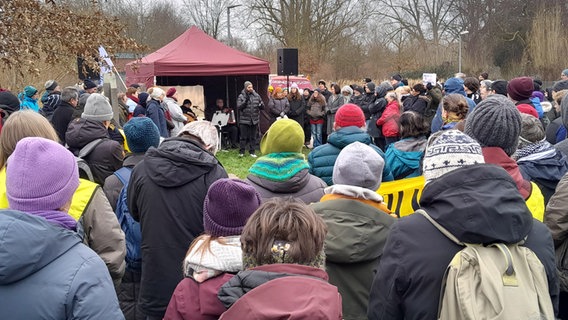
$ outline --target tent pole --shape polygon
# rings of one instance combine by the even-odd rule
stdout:
[[[232,108],[229,103],[229,94],[228,90],[229,92],[228,76],[226,76],[226,106],[230,108]]]

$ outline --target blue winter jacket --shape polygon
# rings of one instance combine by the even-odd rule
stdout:
[[[406,138],[392,144],[390,144],[385,153],[385,162],[389,164],[392,174],[395,180],[399,180],[405,178],[410,178],[420,176],[422,173],[421,162],[424,155],[424,151],[426,147],[427,141],[425,137],[419,138]]]
[[[534,182],[538,185],[541,190],[545,200],[545,205],[547,204],[551,196],[555,193],[556,187],[561,178],[568,172],[568,161],[565,155],[558,151],[552,149],[553,153],[549,153],[542,156],[536,154],[523,158],[517,160],[518,167],[524,179]]]
[[[328,136],[328,140],[326,144],[317,147],[309,153],[308,160],[310,167],[309,172],[325,181],[329,186],[333,185],[332,179],[333,171],[333,167],[339,154],[344,147],[356,141],[366,144],[373,148],[384,160],[385,158],[385,153],[372,143],[371,138],[365,131],[355,126],[351,126],[342,128]],[[385,164],[383,171],[383,177],[382,181],[392,181],[393,177],[391,171],[388,161],[385,160]]]
[[[146,105],[146,116],[150,118],[158,128],[160,133],[160,137],[166,138],[170,137],[169,130],[167,129],[167,125],[166,121],[165,114],[161,107],[160,102],[154,99],[150,99]]]
[[[460,94],[464,96],[468,104],[469,109],[468,111],[468,115],[472,113],[476,105],[472,99],[468,98],[464,90],[463,85],[463,80],[458,78],[449,78],[444,84],[444,94],[446,95],[455,93]],[[442,114],[442,110],[443,102],[441,101],[439,105],[435,116],[432,121],[431,126],[431,132],[434,133],[440,130],[443,124]]]
[[[20,106],[20,110],[32,110],[36,112],[39,112],[39,107],[37,99],[33,99],[29,97],[25,96],[24,97]]]
[[[0,319],[124,319],[112,281],[104,262],[90,249],[83,244],[76,233],[53,224],[42,218],[18,211],[3,209],[0,213]]]

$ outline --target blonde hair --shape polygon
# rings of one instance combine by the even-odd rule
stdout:
[[[57,133],[47,119],[38,113],[30,110],[26,110],[24,111],[18,111],[11,114],[4,124],[0,136],[0,168],[3,168],[6,164],[8,158],[13,152],[18,142],[25,137],[40,137],[59,142],[59,139]]]

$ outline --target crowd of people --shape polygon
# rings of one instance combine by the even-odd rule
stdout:
[[[179,106],[177,89],[153,87],[143,92],[137,84],[119,94],[118,122],[109,101],[89,79],[81,86],[60,87],[54,79],[46,82],[43,96],[31,85],[18,94],[0,90],[1,129],[0,134],[0,296],[0,319],[358,319],[406,319],[467,318],[470,313],[489,318],[568,319],[568,262],[564,262],[568,247],[568,97],[568,69],[551,88],[543,88],[540,80],[527,77],[490,81],[486,73],[474,78],[459,74],[440,83],[408,83],[399,73],[379,84],[365,78],[362,85],[341,86],[319,81],[317,90],[274,88],[265,102],[247,80],[233,110],[218,98],[213,109],[229,116],[222,129],[206,120],[198,120],[187,99]],[[378,191],[384,183],[403,185],[417,176],[425,179],[413,214],[402,218]],[[227,133],[229,146],[256,158],[245,179],[231,178],[216,156],[221,144],[219,130]],[[270,128],[258,139],[261,111],[271,116]],[[487,267],[503,261],[502,270],[488,271]],[[305,156],[307,145],[314,149]]]

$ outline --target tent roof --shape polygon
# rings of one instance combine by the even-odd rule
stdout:
[[[152,76],[209,76],[242,75],[253,75],[270,74],[269,62],[237,50],[222,43],[209,36],[194,25],[184,33],[163,47],[136,62],[129,63],[135,74],[137,69],[141,74],[135,76],[152,73]]]

